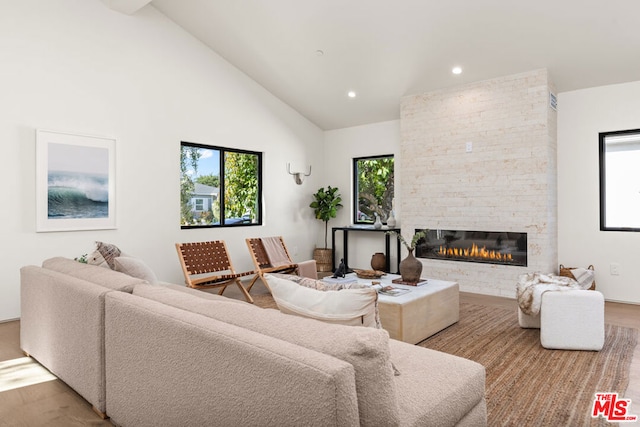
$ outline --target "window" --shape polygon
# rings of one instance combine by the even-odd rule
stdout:
[[[262,221],[261,193],[262,189],[262,153],[183,142],[181,142],[180,160],[181,172],[180,198],[181,206],[180,228],[193,228],[250,225],[260,225]]]
[[[380,156],[356,158],[353,159],[354,187],[354,218],[353,220],[355,224],[370,224],[374,223],[376,214],[380,215],[381,222],[385,222],[394,208],[393,204],[394,194],[394,155],[382,155]]]
[[[204,211],[205,209],[205,199],[196,198],[194,201],[195,203],[195,208],[194,206],[195,211]]]
[[[600,145],[600,229],[604,231],[640,231],[640,170],[638,166],[640,162],[640,129],[622,131],[599,133]]]

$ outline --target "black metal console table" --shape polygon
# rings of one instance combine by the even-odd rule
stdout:
[[[332,271],[336,270],[336,264],[335,260],[336,256],[335,245],[335,239],[336,231],[343,231],[343,256],[346,267],[348,264],[348,233],[353,231],[360,232],[365,232],[384,233],[385,239],[385,255],[386,259],[385,272],[390,273],[390,259],[389,255],[390,249],[390,235],[385,232],[389,231],[393,231],[400,233],[400,228],[389,228],[379,229],[364,227],[353,226],[351,227],[336,227],[332,228],[332,250],[333,254],[332,259]],[[397,271],[399,271],[400,255],[400,240],[396,238],[397,244],[396,255],[397,253]]]

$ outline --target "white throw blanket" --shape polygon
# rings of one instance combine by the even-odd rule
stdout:
[[[520,275],[517,286],[517,298],[520,309],[527,315],[537,315],[540,311],[542,294],[547,291],[561,291],[587,289],[590,287],[594,279],[594,274],[593,270],[581,269],[576,269],[571,271],[578,280],[568,277],[537,273],[528,273]]]
[[[262,243],[270,263],[272,267],[278,267],[292,264],[292,262],[289,258],[283,246],[283,244],[279,237],[266,237],[262,238],[261,237]]]

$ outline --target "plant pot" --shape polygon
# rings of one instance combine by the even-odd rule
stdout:
[[[374,254],[373,255],[371,259],[371,266],[372,270],[385,271],[386,265],[386,257],[384,253],[379,252]]]
[[[314,259],[316,262],[318,272],[332,272],[332,265],[333,253],[332,249],[318,248],[314,248]]]
[[[422,271],[423,267],[422,263],[413,256],[413,249],[409,251],[407,257],[401,261],[399,267],[400,273],[404,282],[416,283],[420,281]]]

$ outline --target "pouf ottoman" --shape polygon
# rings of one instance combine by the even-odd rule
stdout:
[[[588,290],[570,290],[572,291],[557,292],[551,291],[543,293],[540,314],[540,326],[541,330],[540,337],[542,346],[549,349],[582,350],[591,350],[598,351],[602,349],[604,342],[604,295],[598,291]]]

